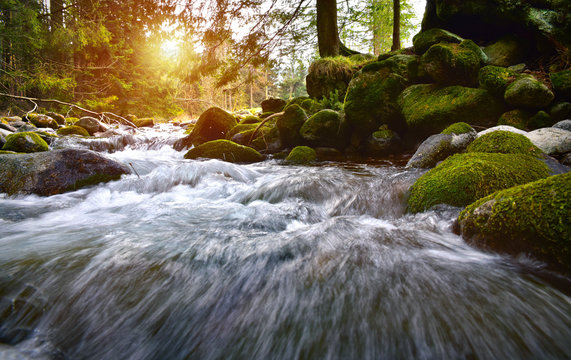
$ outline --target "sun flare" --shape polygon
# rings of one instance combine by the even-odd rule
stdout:
[[[180,50],[180,40],[176,39],[167,39],[169,40],[164,40],[161,44],[160,49],[161,47],[162,56],[166,58],[175,59],[178,57]]]

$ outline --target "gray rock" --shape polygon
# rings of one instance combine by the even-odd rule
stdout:
[[[19,351],[16,347],[0,343],[0,360],[31,360],[32,358]]]
[[[478,133],[477,136],[478,137],[494,131],[507,131],[527,136],[527,132],[523,130],[518,129],[514,127],[506,125],[499,125],[501,126],[497,126],[489,128]]]
[[[569,131],[571,131],[571,120],[569,119],[565,120],[563,120],[558,122],[551,127],[556,128],[557,128]]]
[[[439,162],[456,153],[462,152],[476,137],[476,131],[458,135],[454,134],[439,134],[433,135],[426,139],[419,147],[413,156],[406,165],[407,168],[417,167],[415,168],[432,168]]]
[[[47,152],[30,154],[0,155],[0,192],[11,194],[21,193],[47,196],[75,190],[82,187],[117,179],[122,175],[131,173],[125,165],[107,158],[97,153],[88,150],[68,149]]]
[[[545,153],[549,155],[556,154],[563,154],[571,151],[571,132],[560,128],[549,127],[551,128],[544,128],[535,130],[530,132],[526,135],[532,143],[542,150]]]
[[[101,124],[99,120],[93,117],[86,116],[79,119],[75,124],[76,125],[82,127],[88,131],[90,135],[92,135],[96,133],[101,131],[102,132],[106,130],[106,127],[105,127]]]
[[[17,130],[14,126],[0,122],[0,129],[6,130],[12,132],[16,132]]]

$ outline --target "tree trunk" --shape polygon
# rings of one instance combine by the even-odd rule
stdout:
[[[50,0],[50,8],[51,30],[52,32],[58,28],[61,28],[63,25],[63,0]]]
[[[401,48],[400,41],[400,0],[393,0],[393,41],[391,49],[391,51],[399,50]]]
[[[319,53],[321,57],[332,57],[340,55],[340,42],[337,23],[337,9],[336,0],[317,0],[317,27],[318,39]]]

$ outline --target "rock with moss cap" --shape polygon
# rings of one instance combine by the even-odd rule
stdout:
[[[238,144],[248,146],[260,151],[266,151],[273,152],[282,148],[279,131],[275,125],[276,124],[265,124],[258,128],[259,124],[255,124],[250,128],[234,134],[230,140]]]
[[[464,151],[469,144],[476,138],[476,131],[468,124],[462,122],[451,125],[439,134],[432,135],[424,141],[422,143],[408,162],[406,166],[408,168],[416,167],[417,168],[432,168],[439,162],[454,154]]]
[[[403,147],[402,141],[399,135],[395,132],[390,129],[385,125],[382,125],[377,131],[373,132],[366,142],[365,155],[370,156],[378,157],[379,156],[384,156],[397,153],[401,151]]]
[[[331,147],[339,149],[343,149],[347,143],[349,135],[347,126],[338,112],[327,109],[319,112],[310,117],[301,127],[299,132],[304,142],[314,147]]]
[[[571,100],[571,69],[567,69],[562,71],[550,74],[550,79],[557,97],[568,100]]]
[[[261,120],[261,119],[256,116],[250,115],[249,115],[240,120],[239,124],[256,124],[262,121]]]
[[[527,126],[528,129],[536,129],[548,127],[551,127],[555,122],[553,119],[546,111],[541,110],[537,112],[529,119]]]
[[[408,199],[408,208],[410,212],[415,213],[425,211],[438,204],[447,204],[452,206],[463,207],[475,201],[496,191],[538,180],[547,177],[550,169],[541,161],[530,155],[491,153],[467,153],[453,155],[419,178],[410,189],[410,195]]]
[[[526,52],[526,47],[521,41],[514,36],[507,36],[485,47],[484,50],[489,59],[489,63],[494,66],[505,67],[521,63],[524,59]]]
[[[549,113],[553,120],[554,121],[556,122],[564,120],[571,119],[571,103],[564,101],[551,105],[553,106],[549,109]]]
[[[46,128],[57,129],[58,127],[58,123],[51,117],[47,115],[34,113],[28,113],[24,118],[24,120],[26,120],[33,124],[35,126],[39,128]]]
[[[514,71],[503,67],[493,66],[489,65],[484,67],[479,70],[478,77],[479,86],[482,88],[487,90],[491,93],[502,98],[509,84],[516,80],[520,75]]]
[[[342,56],[319,59],[310,65],[306,79],[307,93],[312,97],[319,99],[328,96],[336,91],[341,98],[345,96],[349,82],[359,67],[349,58]]]
[[[299,144],[302,140],[300,133],[300,129],[307,119],[307,116],[305,112],[299,105],[294,104],[285,108],[284,114],[277,119],[276,124],[281,139],[282,145],[287,147]]]
[[[512,106],[530,109],[538,109],[546,107],[551,103],[554,98],[554,95],[548,87],[538,80],[531,76],[521,76],[507,87],[503,97],[506,103]]]
[[[214,140],[202,144],[189,150],[184,156],[187,159],[196,159],[201,158],[218,159],[229,162],[236,163],[251,163],[263,161],[264,157],[259,152],[252,148],[241,145],[228,140]]]
[[[472,40],[465,40],[459,44],[441,43],[434,45],[421,57],[420,62],[423,69],[435,82],[444,85],[456,85],[473,86],[477,84],[478,80],[478,72],[481,66],[485,64],[487,57],[479,47]]]
[[[153,127],[155,124],[155,120],[152,118],[138,118],[131,122],[138,128],[147,127]]]
[[[192,145],[196,146],[212,140],[223,139],[225,138],[227,133],[237,124],[236,118],[234,116],[220,108],[216,107],[211,107],[202,113],[196,123],[196,124],[189,135],[175,142],[173,146],[178,151],[191,147]]]
[[[347,122],[352,128],[356,132],[366,137],[382,125],[387,124],[390,128],[400,131],[405,128],[397,101],[400,93],[406,88],[406,79],[399,75],[391,73],[388,68],[383,67],[379,70],[372,67],[358,72],[350,82],[345,99],[344,108]]]
[[[538,156],[544,153],[536,146],[524,135],[506,131],[494,131],[479,137],[468,146],[465,152],[495,153],[512,154],[524,154]]]
[[[425,53],[430,47],[434,45],[442,42],[447,43],[461,43],[464,39],[457,35],[445,30],[437,28],[432,28],[425,31],[420,32],[413,37],[413,43],[414,49],[416,54],[421,55]]]
[[[231,141],[233,137],[237,134],[256,129],[259,124],[260,123],[256,124],[238,124],[231,129],[226,135],[226,139]]]
[[[553,268],[571,274],[571,204],[571,172],[514,187],[494,193],[475,202],[462,211],[455,226],[455,231],[460,234],[468,242],[489,250],[516,255],[523,253],[529,255],[546,262]]]
[[[262,101],[261,104],[262,109],[262,113],[274,113],[279,112],[283,110],[287,103],[285,100],[277,98],[269,98]]]
[[[308,164],[312,162],[316,161],[317,156],[315,150],[310,147],[304,146],[296,146],[288,155],[285,160],[289,163],[294,164]]]
[[[65,125],[66,119],[63,115],[58,113],[53,112],[49,112],[45,115],[47,115],[52,118],[56,121],[58,125]]]
[[[413,55],[406,55],[395,55],[385,60],[380,61],[369,64],[363,67],[363,71],[377,71],[383,68],[387,68],[392,73],[397,74],[407,79],[409,78],[408,70],[408,66],[411,62],[418,61],[419,56]]]
[[[6,136],[6,142],[2,148],[2,150],[12,151],[20,153],[26,153],[43,152],[49,150],[47,142],[41,138],[38,134],[31,132],[22,132],[20,133],[16,133]]]
[[[421,84],[411,86],[404,90],[399,99],[404,117],[411,136],[415,138],[425,138],[430,135],[440,132],[450,125],[461,121],[480,126],[490,126],[495,124],[500,114],[504,112],[504,105],[486,90],[456,86],[442,88],[433,84]]]
[[[82,127],[88,131],[90,135],[93,135],[98,132],[103,132],[107,130],[107,128],[97,119],[93,117],[87,116],[80,118],[76,123],[75,121],[74,125]]]
[[[57,134],[61,136],[70,135],[90,136],[88,132],[85,128],[78,126],[74,125],[70,125],[61,128],[57,130]]]
[[[523,130],[527,128],[529,120],[532,116],[532,113],[526,110],[520,109],[515,109],[510,111],[509,111],[502,114],[499,119],[497,125],[504,125],[511,126],[518,129]]]
[[[112,160],[92,151],[75,149],[63,149],[31,154],[0,155],[0,192],[11,194],[21,193],[47,196],[74,190],[99,183],[119,179],[121,175],[130,173],[129,169],[122,164]]]

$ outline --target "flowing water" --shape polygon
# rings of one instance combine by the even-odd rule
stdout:
[[[215,160],[187,161],[169,145],[182,134],[165,127],[109,139],[61,143],[53,145],[95,149],[134,168],[138,172],[114,182],[50,197],[0,195],[0,340],[13,345],[0,345],[0,358],[8,358],[15,351],[34,359],[569,359],[571,355],[571,302],[569,296],[545,282],[531,270],[543,266],[525,257],[515,258],[479,251],[451,232],[451,225],[460,210],[446,207],[416,215],[405,214],[406,190],[422,172],[382,161],[375,164],[325,163],[311,167],[286,166],[273,160],[251,165],[236,165]]]

